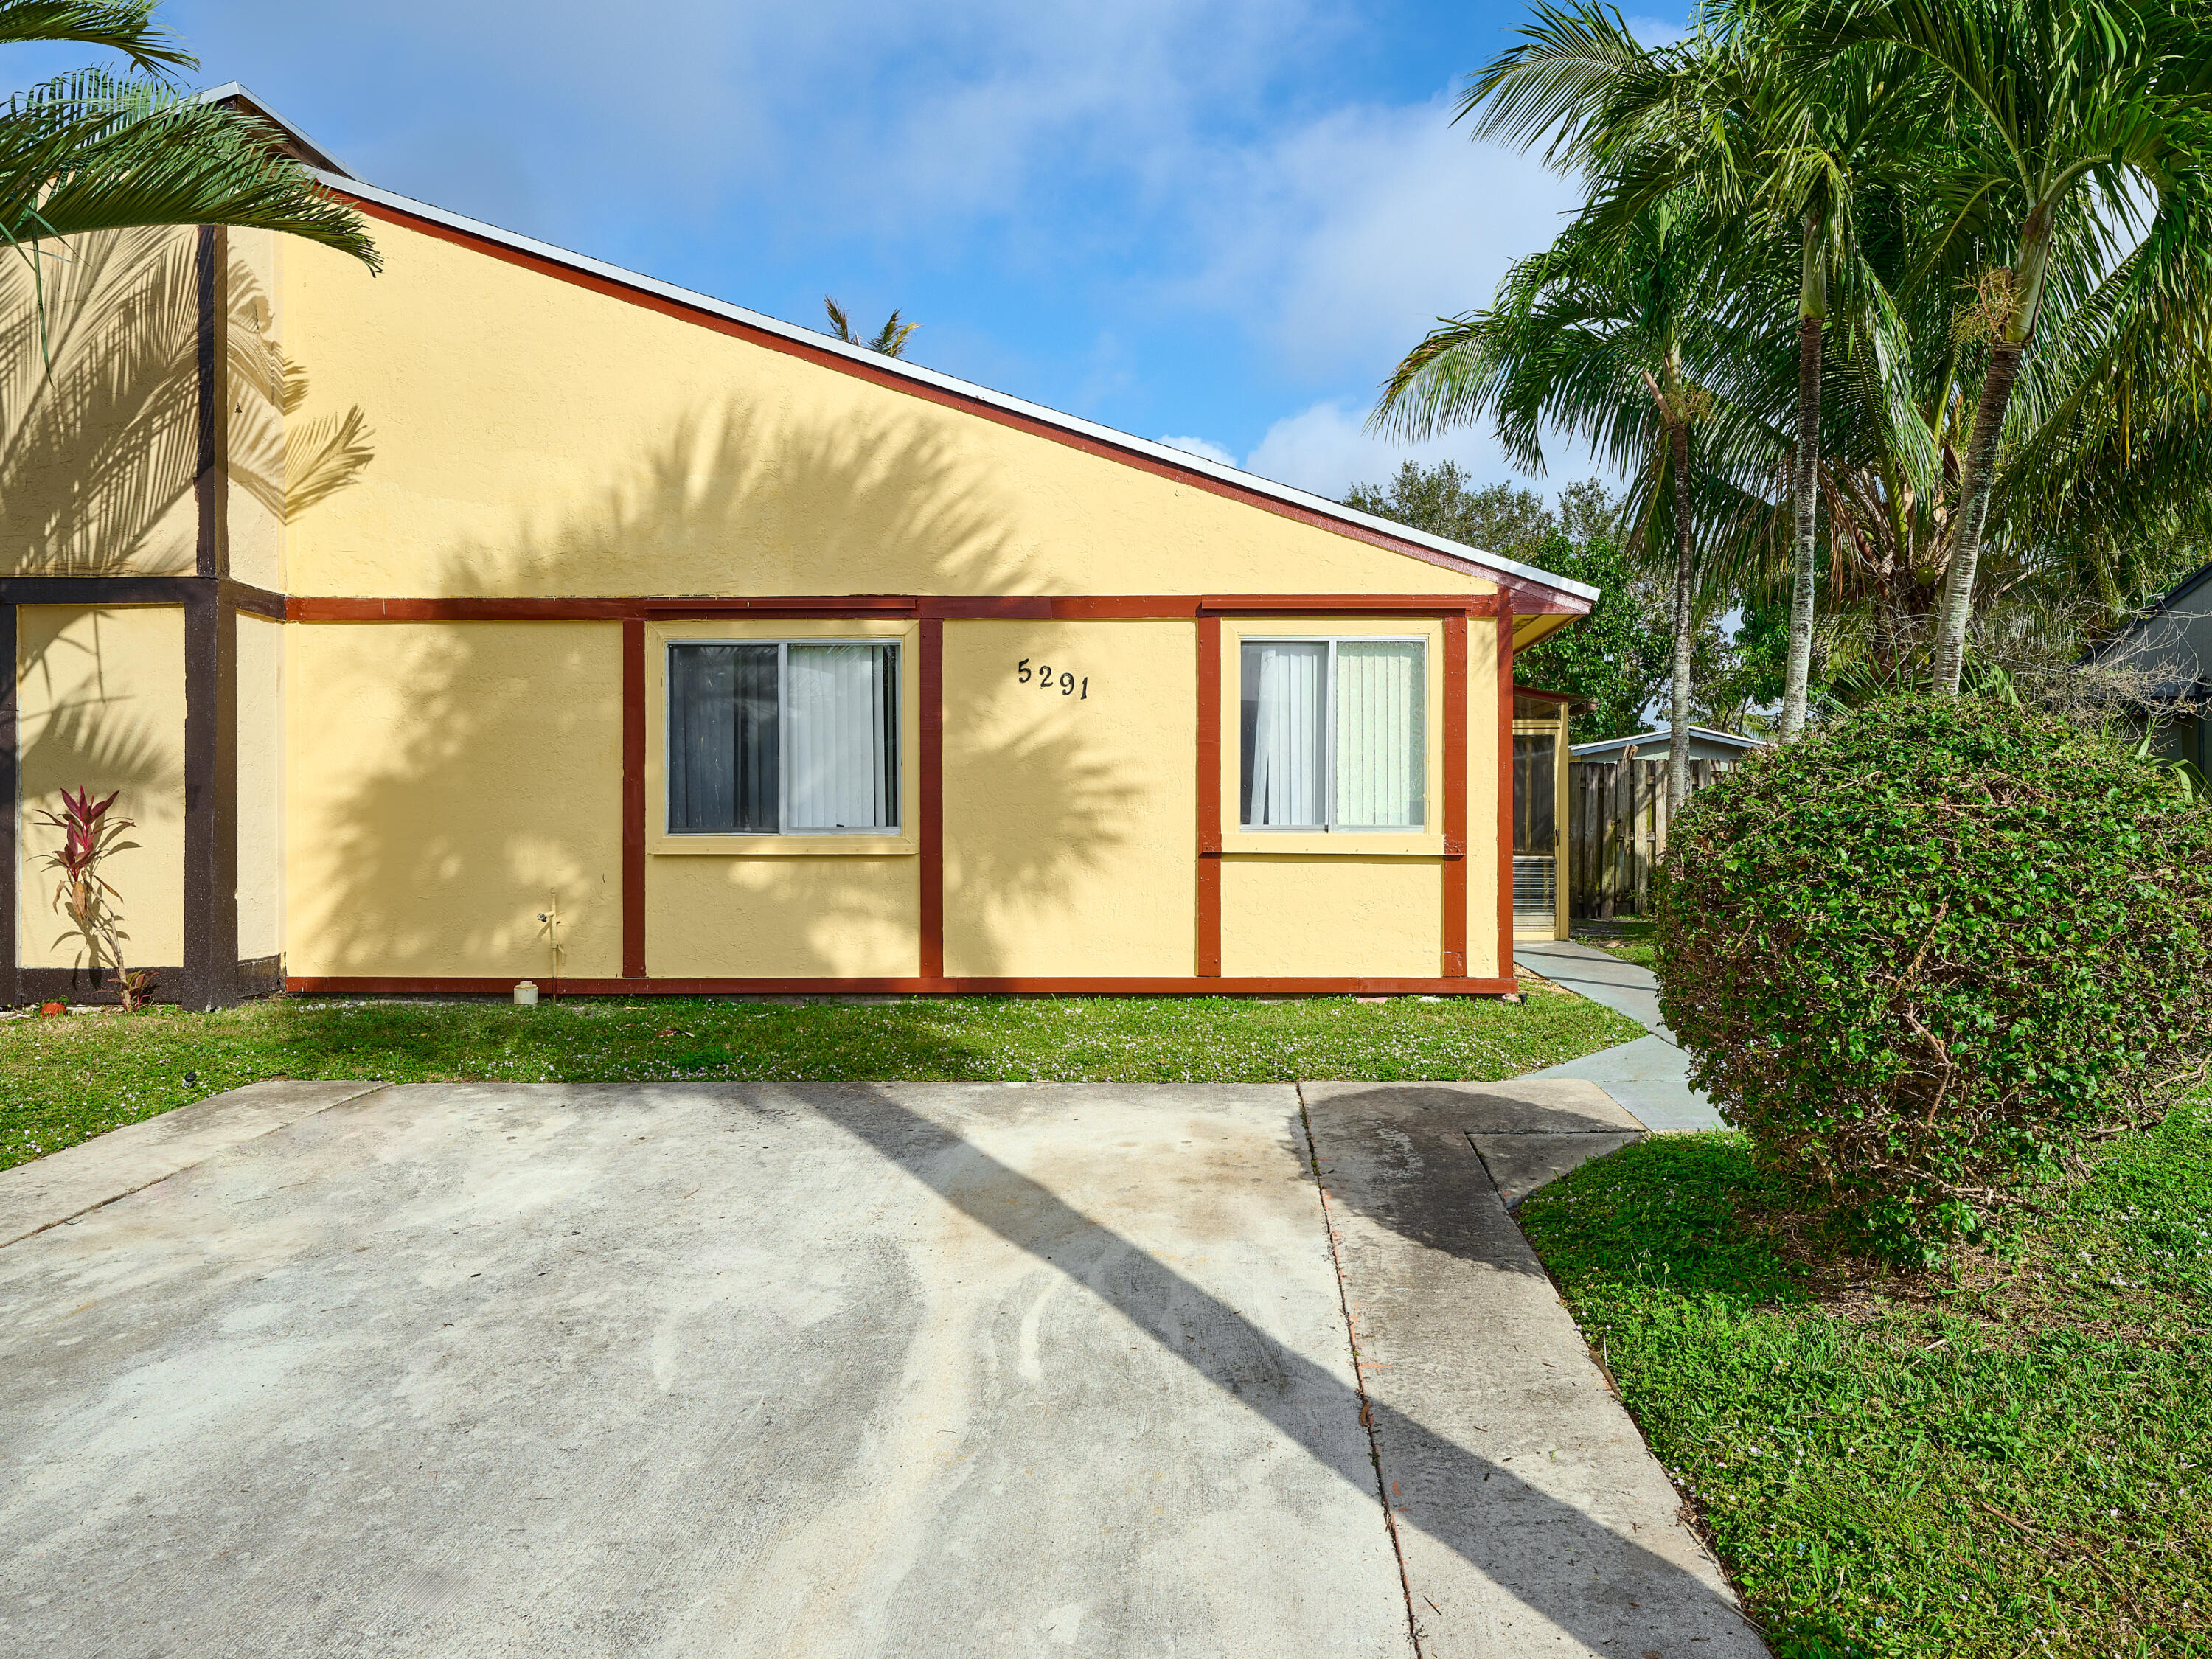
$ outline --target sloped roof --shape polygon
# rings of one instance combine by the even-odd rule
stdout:
[[[2159,677],[2148,690],[2152,702],[2194,700],[2212,693],[2212,564],[2207,564],[2128,623],[2090,653],[2091,659],[2102,666],[2136,665]]]
[[[1571,753],[1577,757],[1598,756],[1636,746],[1671,744],[1671,727],[1665,726],[1627,737],[1570,745]],[[1746,752],[1767,746],[1764,740],[1734,732],[1692,725],[1689,729],[1693,742],[1700,739]]]
[[[1600,595],[1597,587],[1351,508],[1338,501],[839,340],[835,337],[379,188],[356,178],[236,82],[202,94],[210,100],[228,100],[272,123],[294,140],[296,155],[331,190],[385,216],[401,216],[459,239],[483,242],[592,281],[729,322],[785,345],[802,347],[809,356],[949,402],[1044,429],[1080,447],[1191,481],[1431,564],[1494,583],[1515,595],[1515,612],[1584,615]]]

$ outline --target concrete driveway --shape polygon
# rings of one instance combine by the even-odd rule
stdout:
[[[0,1176],[0,1650],[49,1656],[374,1655],[1493,1655],[1735,1656],[1762,1652],[1498,1196],[1622,1139],[1636,1127],[1585,1084],[1498,1089],[1335,1085],[1297,1088],[963,1085],[259,1085]]]

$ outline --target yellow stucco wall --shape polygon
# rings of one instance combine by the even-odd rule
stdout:
[[[232,228],[226,231],[229,456],[227,540],[231,575],[257,586],[280,591],[283,586],[283,530],[286,484],[286,428],[283,405],[288,380],[295,380],[305,372],[286,362],[282,329],[280,264],[284,240],[268,231]]]
[[[1194,971],[1196,627],[1189,622],[1050,622],[989,620],[946,623],[945,683],[945,971],[955,977],[1187,975]],[[1048,690],[1036,675],[1048,665],[1055,684]],[[1075,677],[1072,693],[1059,690],[1060,674]]]
[[[375,435],[355,481],[296,517],[287,535],[291,590],[330,594],[798,592],[1115,592],[1487,591],[1487,584],[560,281],[381,221],[374,227],[388,266],[376,279],[339,254],[298,245],[283,257],[285,345],[309,380],[301,420],[358,409]]]
[[[197,301],[191,229],[127,231],[72,238],[65,257],[50,246],[40,252],[46,297],[43,331],[29,265],[16,257],[0,261],[0,568],[11,574],[56,575],[181,574],[193,569],[198,523],[192,486],[197,453]]]
[[[1262,858],[1224,860],[1222,883],[1222,968],[1224,977],[1359,976],[1434,978],[1440,973],[1443,889],[1440,864],[1423,860],[1348,856],[1323,860]]]
[[[287,968],[293,975],[550,976],[554,961],[537,915],[557,895],[568,976],[611,978],[620,973],[621,817],[621,632],[619,623],[562,623],[287,625]]]
[[[58,810],[62,789],[90,788],[96,796],[122,791],[112,812],[134,820],[136,848],[116,854],[105,867],[126,933],[126,960],[133,966],[175,967],[183,961],[184,621],[181,607],[82,608],[26,605],[18,609],[16,651],[21,802],[19,826],[19,961],[27,966],[70,967],[80,958],[70,942],[55,942],[64,924],[52,908],[56,879],[40,866],[41,856],[60,844],[60,834],[33,821],[40,809]]]
[[[276,955],[283,949],[283,899],[284,624],[241,613],[236,621],[236,868],[239,957],[246,961]]]

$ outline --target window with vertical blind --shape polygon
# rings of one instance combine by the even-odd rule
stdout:
[[[1248,830],[1349,831],[1419,830],[1425,823],[1425,642],[1419,639],[1362,638],[1245,639],[1241,646],[1241,823]]]
[[[668,830],[672,834],[811,834],[893,831],[899,826],[898,646],[895,641],[678,642],[668,647]]]

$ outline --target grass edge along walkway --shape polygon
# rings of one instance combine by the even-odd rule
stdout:
[[[1499,1080],[1635,1038],[1642,1028],[1590,1002],[1547,988],[1514,1006],[1492,999],[978,997],[768,1003],[706,999],[586,1000],[520,1009],[495,1001],[422,1002],[281,997],[204,1015],[159,1006],[130,1017],[106,1012],[0,1023],[0,1168],[9,1167],[222,1091],[270,1078],[589,1082],[958,1080],[1274,1083],[1308,1079]]]
[[[1519,1218],[1652,1448],[1697,1510],[1778,1659],[1957,1656],[2212,1655],[2212,1094],[2185,1103],[2160,1127],[2108,1146],[2093,1174],[1998,1250],[1970,1253],[1950,1274],[1897,1279],[1790,1239],[1783,1195],[1753,1170],[1742,1137],[1717,1133],[1650,1140],[1575,1172],[1525,1204]]]

